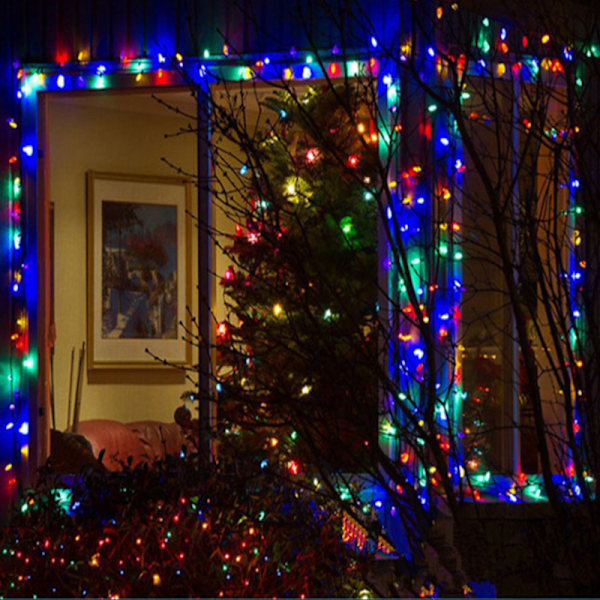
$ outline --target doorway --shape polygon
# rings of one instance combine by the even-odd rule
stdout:
[[[40,205],[47,213],[48,252],[40,252],[40,273],[45,274],[46,285],[42,287],[42,296],[47,309],[47,344],[40,344],[40,365],[47,364],[49,385],[40,391],[47,408],[39,433],[40,446],[38,455],[41,465],[50,452],[49,430],[72,430],[75,417],[80,423],[99,420],[121,424],[147,422],[172,423],[175,409],[181,404],[181,395],[191,387],[182,370],[132,367],[125,364],[123,368],[88,369],[85,355],[80,369],[79,364],[84,341],[88,349],[87,328],[90,287],[88,258],[89,254],[88,173],[99,172],[141,179],[181,176],[182,172],[195,175],[197,167],[197,137],[189,130],[195,127],[196,101],[186,88],[163,88],[158,93],[151,90],[66,92],[41,94],[39,103],[41,155],[43,159],[39,175]],[[191,230],[189,234],[190,249],[187,273],[189,312],[196,315],[197,307],[196,289],[198,280],[197,262],[191,258],[197,254],[197,243]],[[144,241],[157,241],[148,236],[153,232],[164,237],[166,226],[155,223],[150,229],[146,223]],[[191,218],[181,213],[179,220]],[[166,305],[163,292],[160,305]],[[178,234],[185,230],[181,222]]]

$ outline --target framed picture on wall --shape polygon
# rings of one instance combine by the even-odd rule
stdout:
[[[191,346],[183,338],[184,332],[181,323],[189,323],[187,307],[191,305],[190,217],[185,213],[190,210],[191,186],[190,181],[175,177],[153,177],[94,172],[90,170],[87,174],[88,237],[87,241],[88,321],[88,370],[111,369],[169,368],[168,364],[183,365],[191,362]]]

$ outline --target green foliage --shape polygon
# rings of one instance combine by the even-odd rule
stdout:
[[[220,377],[230,400],[221,402],[224,419],[245,429],[261,427],[292,428],[299,432],[298,450],[314,461],[324,457],[332,464],[348,466],[360,453],[358,449],[376,438],[376,351],[373,327],[376,307],[376,205],[373,198],[378,148],[371,137],[363,133],[371,126],[359,94],[346,93],[342,102],[336,94],[342,90],[324,88],[297,97],[289,93],[270,98],[265,104],[281,117],[248,153],[248,167],[238,225],[227,252],[232,263],[222,280],[229,313],[227,323],[220,326],[218,338]]]

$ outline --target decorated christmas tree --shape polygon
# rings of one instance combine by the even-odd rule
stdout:
[[[377,158],[377,135],[359,90],[311,87],[303,96],[290,90],[268,98],[263,105],[277,117],[266,126],[257,143],[246,149],[247,161],[240,170],[243,186],[235,231],[226,250],[231,263],[221,278],[229,317],[217,327],[219,376],[223,391],[220,404],[221,418],[234,430],[257,434],[240,436],[256,450],[274,446],[287,453],[291,471],[302,470],[305,462],[324,459],[332,468],[357,466],[362,452],[375,441],[377,432],[377,365],[375,319],[377,293],[375,173]]]

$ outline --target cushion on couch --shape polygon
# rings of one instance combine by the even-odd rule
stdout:
[[[97,459],[103,449],[102,464],[108,469],[112,471],[121,469],[123,463],[127,464],[130,456],[132,467],[141,462],[152,462],[157,459],[164,459],[166,454],[179,454],[183,445],[190,449],[190,445],[180,426],[175,423],[163,423],[155,421],[141,421],[125,424],[116,421],[104,419],[94,419],[79,422],[78,433],[84,436],[91,444],[94,455]]]
[[[186,449],[191,450],[190,445],[181,428],[177,423],[165,423],[154,421],[140,421],[125,424],[127,428],[136,434],[153,459],[164,459],[166,455],[178,455],[181,451],[183,445]]]
[[[137,435],[123,424],[116,421],[103,419],[94,419],[79,422],[77,433],[82,435],[91,443],[94,456],[98,458],[101,451],[105,450],[102,459],[102,464],[108,469],[112,471],[120,469],[122,462],[127,462],[128,457],[132,456],[132,465],[149,459],[146,449]]]

